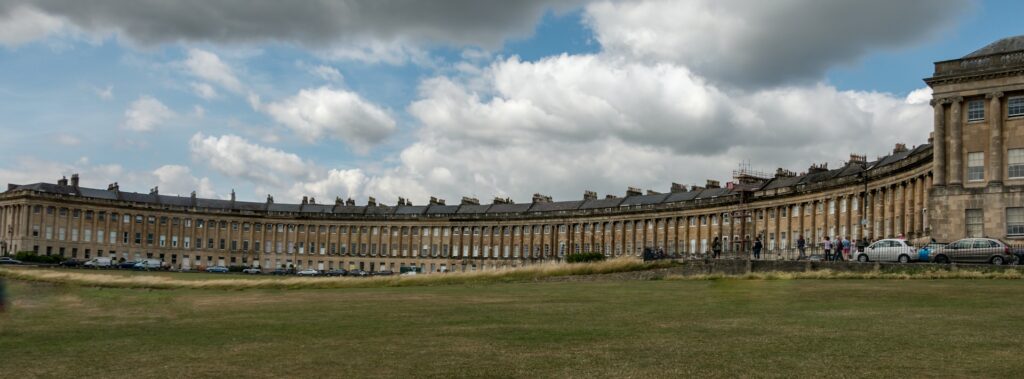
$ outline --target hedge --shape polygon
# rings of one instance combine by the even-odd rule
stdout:
[[[601,253],[597,252],[593,252],[589,253],[574,253],[566,255],[566,263],[575,263],[596,262],[605,260],[605,255]]]

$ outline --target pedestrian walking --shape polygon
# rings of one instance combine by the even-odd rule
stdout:
[[[763,247],[762,242],[760,237],[757,237],[753,246],[753,249],[754,259],[760,259],[760,257],[761,251]]]
[[[806,241],[801,233],[798,238],[797,243],[797,247],[799,251],[799,255],[797,259],[801,260],[806,258],[805,254],[806,246]]]
[[[720,237],[716,236],[712,242],[712,246],[713,258],[719,258],[722,252],[722,243]]]
[[[852,244],[849,238],[849,236],[845,236],[847,237],[844,237],[842,242],[843,252],[843,257],[846,261],[850,259],[850,252]]]
[[[0,278],[0,313],[1,313],[5,312],[6,308],[6,292],[5,283],[3,278]]]
[[[824,256],[824,260],[827,261],[831,261],[832,259],[831,253],[832,247],[832,242],[828,236],[825,236],[823,241],[822,244]]]

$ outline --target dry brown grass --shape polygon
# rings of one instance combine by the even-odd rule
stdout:
[[[546,263],[509,269],[409,276],[396,276],[361,278],[329,277],[301,278],[297,277],[252,279],[248,278],[193,280],[185,280],[169,276],[141,275],[123,276],[38,269],[14,269],[0,268],[0,276],[21,280],[75,285],[80,286],[118,288],[185,289],[243,290],[254,289],[321,289],[420,286],[528,281],[560,276],[601,274],[641,270],[671,266],[672,262],[645,263],[632,258],[619,258],[601,262],[576,264]]]
[[[944,270],[934,270],[911,272],[883,272],[879,271],[861,272],[838,272],[830,270],[823,270],[804,272],[776,272],[750,273],[741,275],[707,274],[686,276],[680,275],[667,275],[665,280],[709,280],[732,279],[773,280],[815,280],[838,279],[885,279],[908,280],[961,279],[993,279],[1016,280],[1024,278],[1024,274],[1014,268],[1002,271],[978,271],[961,269],[956,271]]]

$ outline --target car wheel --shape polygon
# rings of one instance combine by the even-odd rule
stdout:
[[[858,262],[864,263],[868,262],[868,258],[866,254],[862,254],[857,257]]]
[[[1003,265],[1004,263],[1004,258],[1000,256],[996,256],[991,259],[991,263],[994,265]]]
[[[950,263],[949,259],[947,256],[943,255],[940,255],[935,258],[935,262],[941,264],[946,264]]]
[[[900,257],[899,255],[898,262],[901,263],[908,263],[909,261],[909,257],[906,255],[901,255]]]

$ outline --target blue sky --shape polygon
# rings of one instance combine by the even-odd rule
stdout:
[[[740,160],[753,161],[767,172],[781,166],[799,171],[812,162],[840,163],[849,152],[883,155],[895,142],[924,143],[929,127],[927,105],[905,99],[931,73],[931,61],[956,58],[1002,37],[1024,34],[1022,3],[1010,1],[947,2],[891,6],[879,1],[878,13],[865,12],[848,28],[863,28],[863,38],[836,34],[837,52],[830,49],[830,18],[845,11],[823,6],[778,5],[820,14],[796,15],[791,28],[779,27],[784,8],[761,11],[708,5],[714,2],[526,2],[480,9],[476,17],[500,20],[491,25],[424,15],[422,23],[396,22],[394,27],[365,26],[358,20],[379,15],[356,15],[347,21],[303,31],[301,13],[294,29],[268,30],[264,36],[250,36],[229,26],[266,20],[225,20],[223,33],[204,35],[144,8],[104,11],[99,0],[89,16],[59,2],[15,1],[0,13],[0,70],[1,182],[50,181],[80,171],[86,184],[101,187],[118,180],[125,189],[142,192],[157,184],[165,191],[223,197],[234,188],[245,199],[260,200],[268,193],[290,201],[307,194],[322,198],[375,196],[388,204],[401,195],[422,203],[430,194],[449,198],[507,196],[526,202],[534,191],[574,199],[587,188],[615,194],[632,185],[664,191],[671,182],[702,183],[704,179],[723,179]],[[758,52],[759,44],[822,58],[805,68],[772,53]],[[165,28],[166,36],[139,29],[139,20]],[[267,9],[267,14],[287,24],[289,13]],[[695,19],[694,7],[708,10],[708,19]],[[217,94],[205,99],[195,88],[203,87]],[[809,114],[807,110],[838,118],[839,122]],[[749,63],[783,69],[758,71]],[[903,17],[877,17],[882,13],[901,13]],[[200,66],[188,61],[212,56]],[[895,125],[905,132],[888,133]]]

